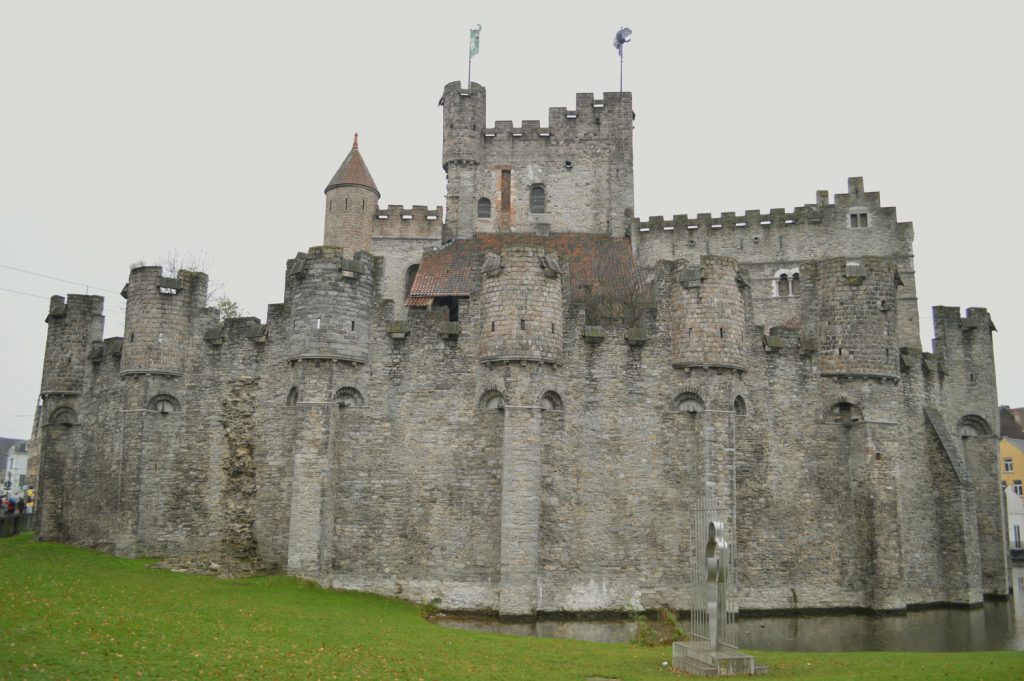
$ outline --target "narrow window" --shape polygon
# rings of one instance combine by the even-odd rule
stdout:
[[[555,332],[555,327],[554,323],[551,323],[551,333],[554,334]]]
[[[1009,458],[1005,458],[1003,464],[1004,472],[1009,473],[1013,472],[1014,468],[1013,464],[1013,460]]]
[[[520,328],[521,330],[525,330],[526,328],[526,324],[525,319],[520,319]]]
[[[485,198],[481,198],[478,200],[477,215],[478,218],[491,218],[491,203],[489,199]]]
[[[495,330],[495,321],[492,321],[491,324],[491,331],[494,332]]]
[[[511,196],[511,170],[502,170],[501,175],[500,186],[501,194],[500,198],[501,204],[501,211],[506,214],[510,212]]]
[[[529,200],[529,205],[530,213],[539,214],[546,212],[546,200],[544,187],[539,185],[535,185],[530,189]]]
[[[1024,487],[1021,480],[1013,480],[1013,492],[1019,496],[1024,496]]]
[[[321,327],[321,318],[317,318],[316,323],[316,328],[318,331]]]
[[[345,208],[347,211],[348,207],[348,203],[349,199],[347,197],[345,200]]]
[[[720,326],[720,338],[724,338],[724,328],[721,328]]]
[[[791,278],[790,283],[790,295],[795,296],[799,294],[800,284],[799,273],[794,273]]]
[[[788,297],[790,294],[790,289],[788,276],[786,274],[782,274],[779,278],[778,283],[778,297]]]
[[[355,322],[353,319],[351,322],[351,330],[354,331],[355,329]]]

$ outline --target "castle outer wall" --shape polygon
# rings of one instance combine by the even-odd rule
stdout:
[[[448,222],[436,210],[394,207],[339,217],[332,224],[354,226],[356,241],[332,231],[331,242],[288,260],[283,302],[269,306],[267,317],[221,320],[205,303],[205,274],[164,278],[157,268],[133,269],[125,294],[129,302],[124,338],[102,338],[102,299],[94,296],[55,297],[49,327],[38,440],[41,447],[41,537],[120,553],[215,561],[242,570],[282,569],[336,587],[509,615],[690,607],[690,528],[698,502],[720,507],[735,538],[736,586],[740,609],[864,608],[890,611],[930,603],[979,604],[984,595],[1008,593],[997,475],[993,324],[984,309],[936,308],[933,352],[923,352],[918,335],[911,229],[857,179],[832,201],[820,191],[814,205],[767,213],[640,220],[625,217],[632,210],[631,157],[624,157],[625,140],[565,170],[561,153],[536,161],[551,175],[593,166],[594,177],[610,178],[620,164],[630,168],[628,192],[607,184],[578,230],[559,222],[559,207],[544,226],[512,220],[506,233],[464,223],[449,194]],[[479,165],[506,160],[515,175],[521,166],[513,134],[507,151],[477,157]],[[517,178],[511,186],[528,211],[530,184]],[[447,87],[444,101],[482,96]],[[563,185],[544,185],[553,208]],[[603,110],[629,104],[605,95]]]

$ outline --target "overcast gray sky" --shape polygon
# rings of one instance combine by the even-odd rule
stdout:
[[[443,204],[439,95],[445,82],[465,78],[468,28],[484,25],[472,77],[488,88],[488,119],[547,119],[548,106],[574,106],[575,93],[618,89],[618,58],[610,42],[620,25],[634,29],[625,64],[626,89],[634,92],[636,215],[782,209],[813,202],[815,190],[845,191],[848,176],[858,176],[906,221],[913,221],[925,349],[930,348],[931,305],[986,306],[994,316],[1000,403],[1024,406],[1024,360],[1018,351],[1024,327],[1017,300],[1021,215],[1016,204],[1024,181],[1021,70],[1024,2],[763,2],[409,3],[117,2],[0,2],[0,289],[4,326],[0,347],[0,436],[27,437],[39,387],[48,295],[85,292],[83,287],[16,271],[11,267],[90,285],[106,298],[106,336],[122,335],[121,289],[132,261],[156,261],[169,251],[205,253],[209,271],[248,312],[265,319],[266,304],[282,300],[285,259],[322,241],[323,189],[359,131],[361,151],[387,204]]]

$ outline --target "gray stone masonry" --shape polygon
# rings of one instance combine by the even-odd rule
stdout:
[[[574,110],[552,108],[548,123],[486,123],[485,89],[452,83],[444,89],[443,165],[448,175],[447,217],[424,206],[379,208],[369,187],[337,186],[327,192],[326,242],[288,260],[282,301],[269,306],[266,319],[222,319],[206,303],[206,274],[184,272],[168,280],[158,268],[137,268],[129,274],[124,337],[102,339],[102,298],[58,295],[50,301],[37,446],[40,453],[40,538],[127,554],[218,562],[232,573],[283,570],[333,588],[360,589],[458,609],[522,616],[691,606],[690,523],[698,501],[731,508],[737,603],[741,610],[831,608],[894,610],[931,603],[973,604],[1009,592],[994,430],[998,418],[990,318],[984,308],[935,308],[935,339],[927,352],[919,339],[911,228],[853,177],[846,192],[793,209],[634,220],[630,94],[578,95]],[[636,282],[599,281],[602,295],[637,295],[595,306],[576,262],[603,276],[599,250],[566,232],[608,235],[635,258]],[[453,254],[449,238],[488,240],[458,273],[429,265]],[[439,297],[406,301],[413,278]],[[503,232],[558,235],[512,245]],[[530,190],[544,188],[544,212],[530,212]],[[490,199],[490,217],[478,217],[479,199]]]

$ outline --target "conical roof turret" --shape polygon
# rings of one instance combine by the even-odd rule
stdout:
[[[358,146],[358,133],[355,133],[352,148],[331,180],[326,188],[325,193],[337,187],[348,186],[360,186],[368,188],[376,194],[379,199],[380,194],[366,165],[361,156]]]

